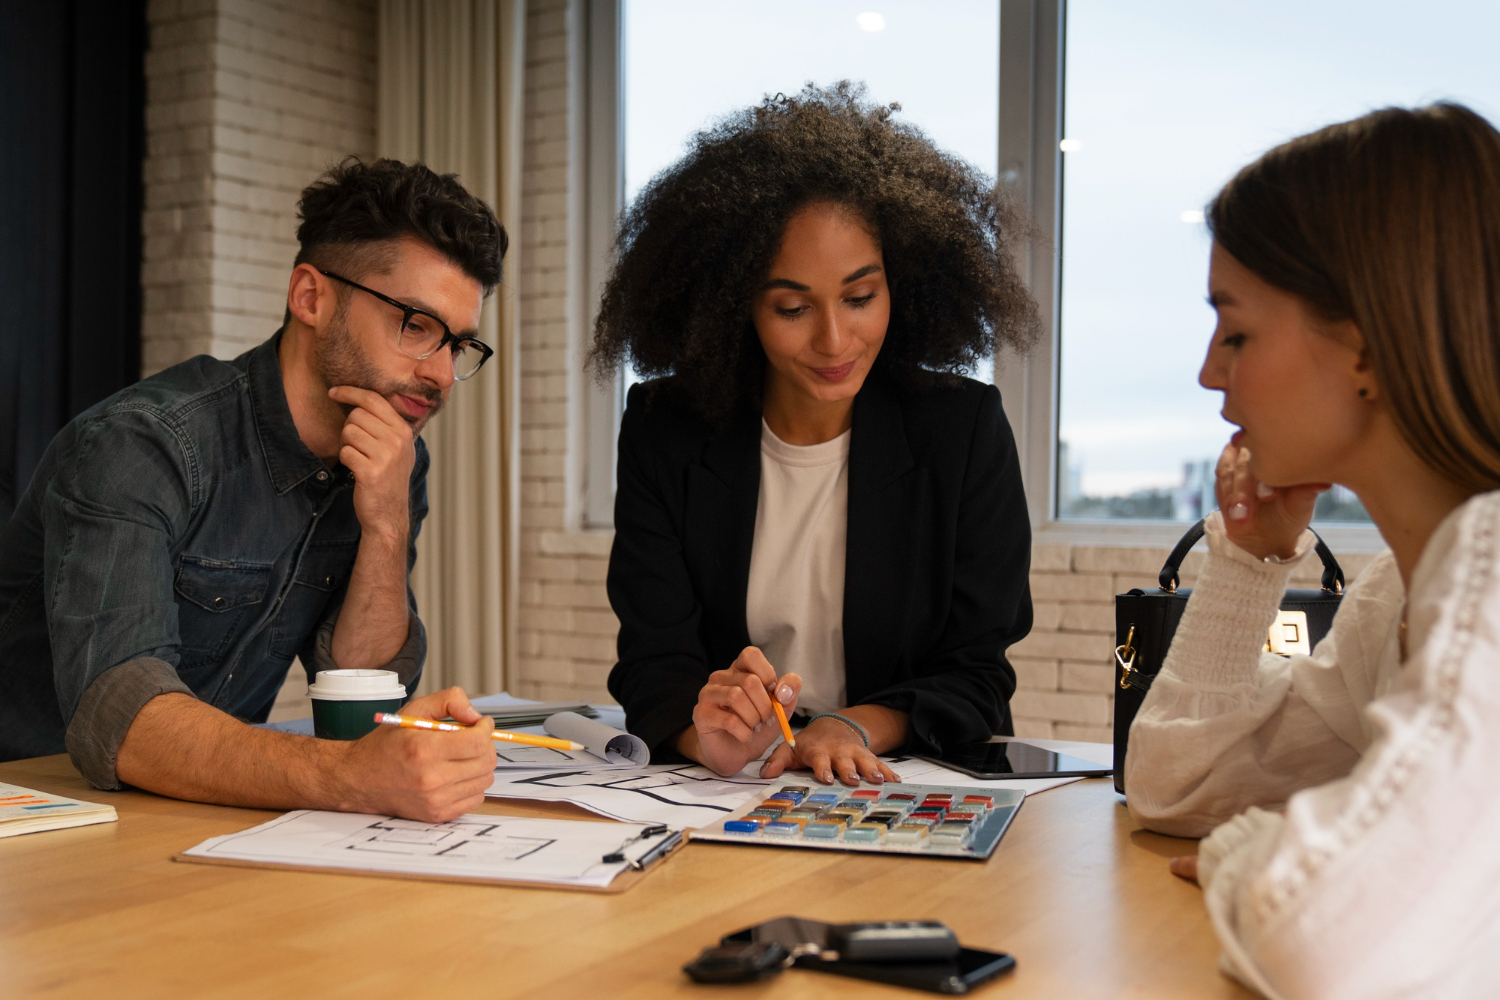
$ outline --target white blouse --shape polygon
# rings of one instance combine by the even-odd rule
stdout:
[[[1198,865],[1207,907],[1224,949],[1223,970],[1271,997],[1494,997],[1500,991],[1500,749],[1500,491],[1476,496],[1452,513],[1432,536],[1414,573],[1408,602],[1393,556],[1382,552],[1349,588],[1329,634],[1310,655],[1283,657],[1261,651],[1293,565],[1311,548],[1312,534],[1303,535],[1297,558],[1281,564],[1261,562],[1228,541],[1217,513],[1208,524],[1210,554],[1162,668],[1132,727],[1126,770],[1129,809],[1141,825],[1170,835],[1203,836]],[[1400,661],[1402,603],[1406,606],[1408,658]]]
[[[790,445],[778,438],[763,421],[761,443],[761,478],[747,592],[746,619],[749,637],[762,651],[779,675],[796,671],[803,681],[798,707],[803,714],[836,711],[847,704],[842,624],[848,508],[848,462],[852,429],[825,443],[808,446]]]

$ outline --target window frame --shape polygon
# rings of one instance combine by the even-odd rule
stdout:
[[[1066,0],[1001,0],[999,182],[1027,213],[1039,235],[1020,260],[1023,277],[1038,303],[1043,328],[1037,344],[1022,358],[1007,349],[996,353],[995,376],[1016,441],[1032,519],[1034,544],[1168,548],[1176,543],[1188,526],[1178,521],[1058,518],[1060,366],[1064,160],[1060,146],[1065,120]],[[1320,522],[1316,530],[1336,552],[1376,552],[1386,547],[1377,529],[1371,524]]]
[[[994,379],[1015,436],[1036,544],[1169,548],[1188,527],[1178,522],[1119,519],[1061,519],[1057,517],[1060,311],[1062,279],[1063,135],[1065,100],[1066,0],[996,0],[1000,7],[998,182],[1028,215],[1039,236],[1025,250],[1019,262],[1023,278],[1038,302],[1042,329],[1036,345],[1024,357],[1004,348],[994,356]],[[617,218],[623,205],[623,77],[625,50],[620,0],[585,0],[588,63],[586,90],[586,275],[588,331],[592,330],[611,255]],[[615,449],[622,406],[623,373],[619,371],[605,388],[588,379],[585,478],[584,528],[611,529],[615,480]],[[1374,525],[1323,523],[1317,529],[1336,552],[1374,552],[1386,547]]]
[[[586,55],[584,153],[584,286],[586,298],[579,313],[587,319],[583,340],[591,342],[601,296],[610,266],[617,223],[623,204],[624,167],[622,142],[624,46],[621,0],[585,0],[583,12],[584,48]],[[588,530],[613,528],[616,445],[623,406],[624,373],[618,370],[607,385],[601,386],[591,372],[585,374],[585,450],[583,476],[583,529]]]

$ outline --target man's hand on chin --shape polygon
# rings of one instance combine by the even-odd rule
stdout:
[[[356,515],[365,532],[377,533],[404,547],[409,527],[409,500],[410,480],[415,461],[415,434],[412,427],[384,397],[371,390],[347,386],[334,386],[328,394],[335,402],[352,407],[343,427],[339,461],[353,473],[355,481],[353,500]]]
[[[398,654],[409,636],[408,582],[407,577],[411,527],[410,490],[416,455],[414,430],[386,399],[372,390],[337,385],[329,390],[329,398],[352,408],[344,424],[339,460],[354,475],[353,507],[361,528],[359,549],[332,639],[332,657],[340,667],[381,669]]]

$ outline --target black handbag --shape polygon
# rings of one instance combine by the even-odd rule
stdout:
[[[1149,593],[1137,588],[1115,597],[1116,637],[1115,664],[1117,688],[1114,701],[1114,783],[1117,791],[1124,793],[1124,773],[1130,726],[1165,658],[1192,589],[1178,589],[1180,565],[1190,550],[1205,534],[1202,519],[1188,530],[1168,557],[1159,575],[1159,590]],[[1269,630],[1265,650],[1283,655],[1309,653],[1329,631],[1343,594],[1344,576],[1341,567],[1320,536],[1315,549],[1324,566],[1320,590],[1287,590],[1278,617]]]

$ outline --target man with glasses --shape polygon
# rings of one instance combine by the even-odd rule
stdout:
[[[494,769],[490,729],[457,688],[413,700],[404,713],[473,724],[471,733],[435,734],[386,727],[346,744],[253,728],[265,719],[295,655],[311,674],[326,669],[393,669],[410,693],[420,678],[427,642],[408,583],[426,503],[427,453],[419,435],[459,381],[475,375],[493,352],[475,338],[483,301],[499,283],[508,238],[491,210],[456,181],[419,165],[348,160],[305,190],[284,326],[265,343],[229,362],[198,356],[130,387],[78,416],[53,440],[13,518],[0,531],[0,761],[67,751],[83,775],[99,788],[137,787],[181,798],[257,807],[346,809],[444,821],[478,805]]]

